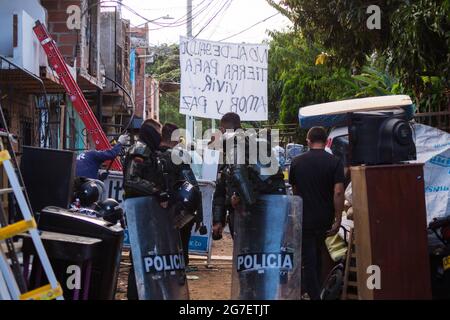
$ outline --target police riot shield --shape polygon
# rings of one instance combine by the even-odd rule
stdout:
[[[247,300],[301,300],[301,244],[302,202],[301,198],[297,196],[279,195],[262,195],[249,210],[236,210],[234,216],[234,241],[233,258],[232,289],[231,298]]]
[[[152,196],[125,199],[126,216],[138,294],[140,300],[184,300],[189,299],[189,294],[185,271],[185,265],[179,231],[175,227],[172,220],[173,218],[169,210],[161,207],[157,198]]]

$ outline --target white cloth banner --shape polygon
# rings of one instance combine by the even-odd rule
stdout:
[[[267,92],[268,58],[268,46],[259,44],[237,44],[209,41],[180,37],[180,64],[181,76],[180,113],[197,117],[219,119],[227,112],[234,112],[240,115],[242,121],[259,121],[268,120]]]

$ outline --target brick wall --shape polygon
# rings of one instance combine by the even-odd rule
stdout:
[[[135,72],[135,101],[136,111],[135,109],[136,116],[146,119],[152,116],[152,102],[154,91],[152,88],[152,83],[151,78],[145,75],[145,68],[148,57],[141,57],[144,56],[149,56],[148,46],[149,47],[148,37],[149,31],[147,23],[145,26],[140,28],[134,27],[130,27],[130,37],[131,47],[135,48],[136,59]],[[144,100],[147,107],[144,108]],[[146,114],[144,114],[144,109],[146,109]],[[144,98],[144,89],[145,91],[145,100]]]
[[[21,145],[27,145],[38,146],[38,124],[39,120],[38,113],[33,96],[29,94],[25,94],[18,91],[9,91],[1,103],[8,127],[9,131],[18,138],[19,145],[14,145],[15,151],[19,151]]]
[[[144,98],[144,87],[149,87],[144,85],[145,63],[145,59],[138,57],[146,54],[146,48],[136,48],[136,55],[135,78],[135,101],[136,111],[135,109],[136,116],[147,118],[143,114],[144,104],[144,100],[149,100]]]
[[[76,53],[77,42],[81,42],[81,38],[80,33],[76,30],[69,30],[67,27],[67,20],[69,16],[66,11],[70,5],[76,5],[82,7],[82,0],[42,0],[42,6],[45,7],[48,12],[48,30],[51,35],[57,44],[68,65],[74,66],[75,55],[77,58],[77,66],[80,67],[80,52]]]
[[[149,46],[148,37],[149,31],[147,23],[144,27],[131,27],[130,30],[131,46],[134,47],[147,47]]]

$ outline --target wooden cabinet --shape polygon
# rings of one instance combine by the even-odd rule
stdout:
[[[385,299],[431,299],[431,293],[427,237],[426,210],[425,206],[423,164],[405,164],[401,165],[369,166],[351,167],[352,182],[355,235],[359,298],[372,300]],[[369,289],[367,281],[374,271],[368,270],[369,266],[378,266],[380,270],[380,289]]]

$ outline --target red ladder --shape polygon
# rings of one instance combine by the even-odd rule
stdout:
[[[88,134],[91,136],[93,141],[95,142],[96,150],[106,150],[111,148],[111,145],[104,132],[92,111],[81,90],[74,79],[69,70],[59,50],[43,24],[38,20],[33,29],[44,50],[47,55],[49,63],[56,72],[60,81],[64,87],[74,106],[85,126]],[[122,171],[122,166],[119,160],[115,159],[111,167],[113,170]]]

